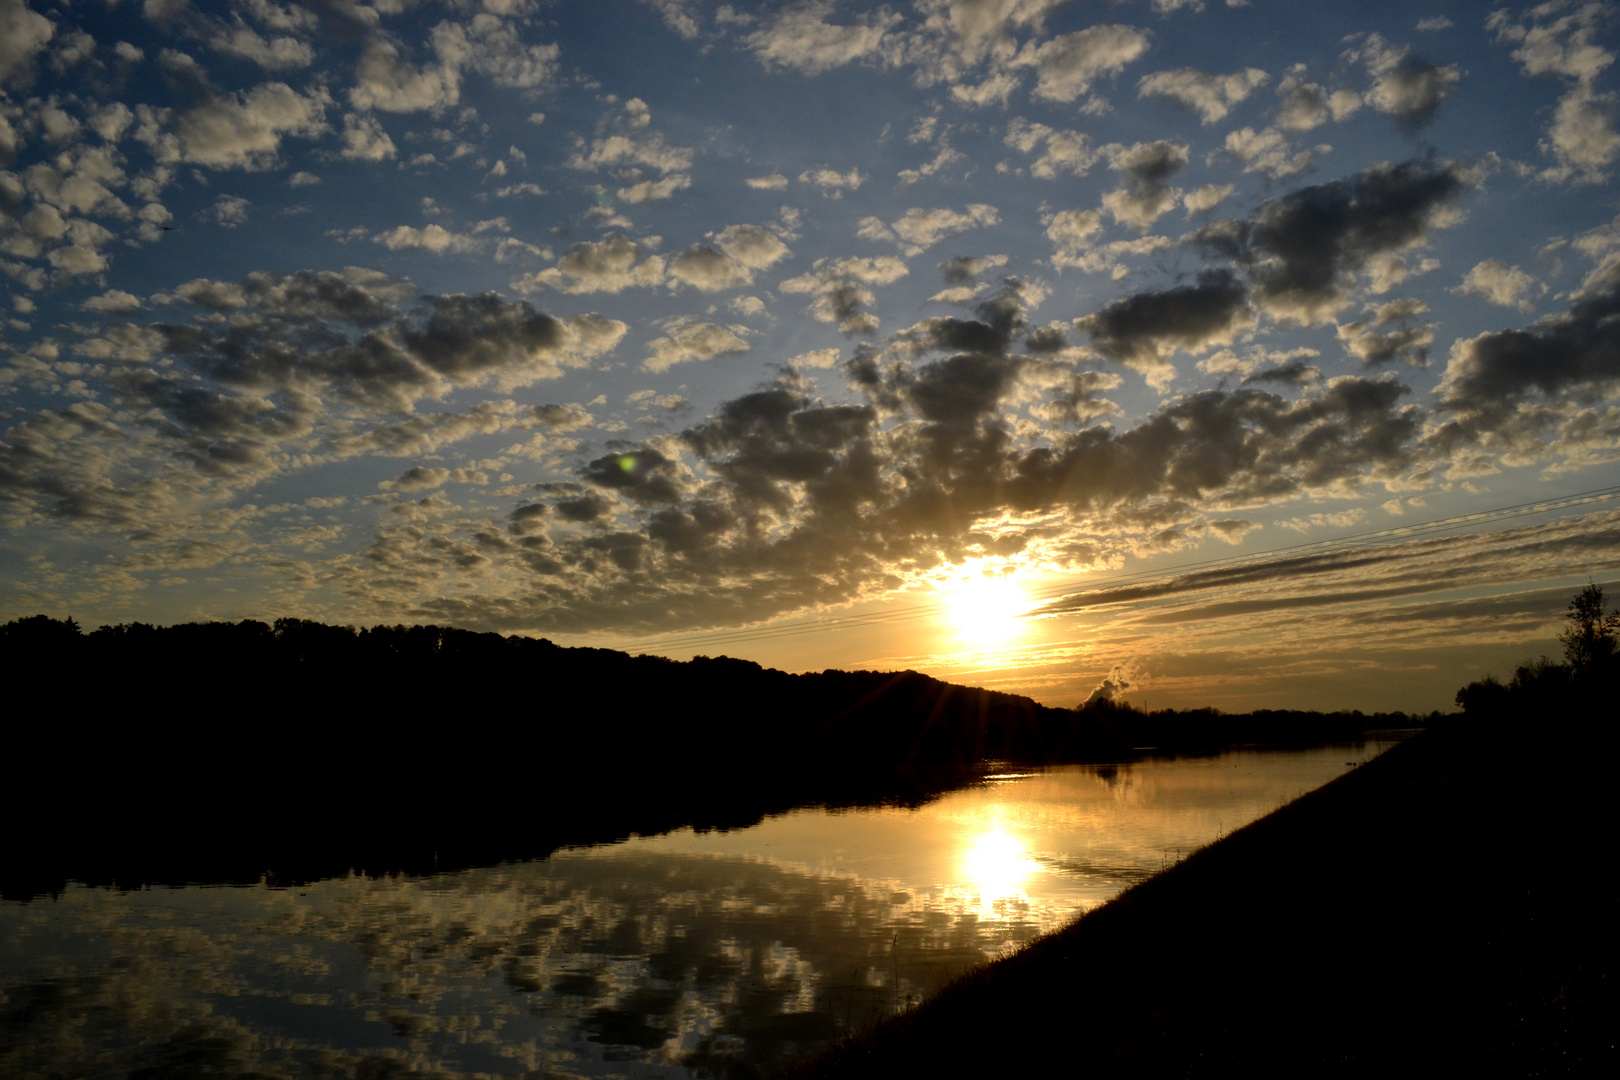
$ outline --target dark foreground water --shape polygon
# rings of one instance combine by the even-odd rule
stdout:
[[[0,903],[0,1077],[391,1077],[752,1075],[929,995],[954,976],[1062,924],[1178,858],[1338,775],[1389,745],[1370,741],[1360,746],[1005,773],[916,809],[793,812],[731,834],[680,832],[606,847],[563,851],[546,860],[423,878],[344,878],[296,888],[158,888],[129,893],[72,886],[58,898]]]

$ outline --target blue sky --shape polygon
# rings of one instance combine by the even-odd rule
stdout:
[[[1443,705],[1460,678],[1548,649],[1571,586],[1614,574],[1616,523],[1603,503],[1394,546],[1400,558],[1190,581],[1152,595],[1042,604],[1110,581],[1620,484],[1620,208],[1617,204],[1613,5],[1337,4],[927,0],[898,4],[643,2],[32,3],[0,3],[0,615],[69,614],[86,624],[299,616],[346,623],[434,622],[671,652],[727,651],[790,668],[907,666],[1067,702],[1108,678],[1150,703]]]

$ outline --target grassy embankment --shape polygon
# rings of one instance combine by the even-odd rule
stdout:
[[[1464,722],[1429,731],[1187,859],[1018,954],[966,976],[929,1002],[799,1067],[797,1077],[1115,1076],[1342,1076],[1615,1075],[1613,967],[1617,904],[1611,883],[1613,738],[1539,717],[1520,716],[1512,726]]]

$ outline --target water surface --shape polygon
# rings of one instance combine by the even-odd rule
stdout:
[[[377,1077],[749,1075],[926,997],[951,978],[1054,928],[1193,850],[1346,771],[1388,743],[1300,751],[1235,752],[1208,758],[1005,773],[917,808],[792,812],[733,833],[678,832],[599,848],[563,850],[544,860],[421,878],[343,878],[296,888],[154,888],[131,892],[72,887],[55,899],[0,903],[0,1074]]]

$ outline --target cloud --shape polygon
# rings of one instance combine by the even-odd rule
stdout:
[[[1405,299],[1367,308],[1362,319],[1338,326],[1337,336],[1348,352],[1357,357],[1366,368],[1396,360],[1400,360],[1414,367],[1426,367],[1429,361],[1429,348],[1434,339],[1434,324],[1413,325],[1415,319],[1429,311],[1428,306],[1415,299]]]
[[[682,173],[672,173],[656,181],[647,180],[617,189],[616,194],[622,200],[633,205],[641,203],[669,198],[677,191],[690,187],[691,179],[689,175]]]
[[[378,483],[379,489],[404,493],[414,493],[419,491],[430,490],[443,486],[451,477],[451,469],[439,467],[428,468],[417,466],[407,471],[395,480]]]
[[[313,63],[315,56],[313,49],[306,43],[290,36],[277,36],[267,39],[248,26],[238,14],[231,24],[217,23],[208,39],[209,47],[218,52],[254,63],[265,69],[275,71],[306,67]]]
[[[1013,62],[1016,66],[1034,66],[1038,79],[1032,94],[1037,98],[1062,103],[1071,102],[1088,91],[1095,81],[1117,74],[1129,63],[1140,57],[1148,48],[1148,36],[1138,29],[1116,24],[1099,24],[1077,32],[1060,35],[1037,45],[1032,42],[1024,47]]]
[[[1551,127],[1541,145],[1543,151],[1556,159],[1558,164],[1544,172],[1544,178],[1557,182],[1573,179],[1582,183],[1600,183],[1608,179],[1606,169],[1620,154],[1620,134],[1615,131],[1615,94],[1595,94],[1588,87],[1580,86],[1566,93],[1559,101]]]
[[[1093,209],[1083,210],[1071,209],[1056,213],[1047,220],[1046,235],[1054,245],[1053,266],[1059,269],[1083,265],[1081,261],[1082,256],[1093,247],[1092,241],[1102,230],[1101,212]]]
[[[1488,332],[1454,342],[1437,394],[1443,410],[1451,415],[1430,434],[1431,442],[1448,450],[1464,449],[1482,440],[1500,450],[1539,454],[1548,449],[1540,442],[1543,431],[1568,419],[1564,409],[1542,410],[1536,403],[1561,399],[1571,404],[1604,400],[1620,388],[1620,254],[1611,254],[1592,270],[1572,297],[1569,311],[1540,319],[1529,328]]]
[[[1232,108],[1243,101],[1270,77],[1262,69],[1250,68],[1228,75],[1219,75],[1192,68],[1159,72],[1145,77],[1138,84],[1138,97],[1160,96],[1170,98],[1198,114],[1205,125],[1213,124],[1225,118]]]
[[[1373,165],[1346,179],[1310,186],[1264,203],[1253,221],[1215,222],[1189,235],[1190,241],[1249,265],[1256,302],[1275,318],[1309,324],[1320,321],[1350,302],[1357,273],[1380,268],[1381,259],[1422,244],[1431,230],[1453,221],[1451,207],[1469,185],[1468,174],[1452,163],[1410,162]],[[1402,268],[1385,267],[1385,272],[1405,273]]]
[[[1593,88],[1594,79],[1614,62],[1614,55],[1593,40],[1610,13],[1605,5],[1588,3],[1573,5],[1543,5],[1529,10],[1529,22],[1515,22],[1505,8],[1492,13],[1485,28],[1496,31],[1497,40],[1516,43],[1512,56],[1527,77],[1558,77],[1573,83],[1560,100],[1546,138],[1541,144],[1542,151],[1558,163],[1543,172],[1543,178],[1553,182],[1602,183],[1607,177],[1605,170],[1620,153],[1620,138],[1614,127],[1615,95],[1597,93]]]
[[[1199,213],[1207,212],[1232,195],[1236,189],[1233,185],[1221,185],[1209,184],[1187,193],[1182,200],[1189,218]]]
[[[1498,259],[1481,261],[1470,270],[1455,292],[1477,295],[1496,305],[1516,308],[1527,313],[1534,307],[1526,296],[1537,284],[1534,278],[1516,266],[1510,267]]]
[[[548,288],[568,294],[617,293],[627,288],[656,286],[665,279],[665,262],[661,257],[648,253],[638,244],[619,234],[610,234],[600,241],[586,241],[574,245],[565,252],[554,267],[514,279],[510,286],[519,292],[530,293]]]
[[[1363,103],[1361,96],[1349,90],[1330,91],[1307,79],[1308,69],[1304,64],[1294,65],[1280,82],[1277,93],[1281,101],[1275,126],[1285,131],[1298,132],[1311,130],[1331,120],[1343,121],[1359,110]]]
[[[788,184],[788,178],[778,173],[773,173],[764,176],[745,179],[747,186],[756,190],[780,190],[786,188]]]
[[[1020,117],[1015,117],[1009,123],[1004,143],[1028,155],[1044,143],[1045,151],[1031,164],[1031,174],[1038,178],[1051,179],[1065,172],[1079,176],[1085,175],[1101,155],[1100,151],[1092,149],[1089,136],[1081,132],[1056,130],[1044,124],[1032,123]]]
[[[420,250],[435,254],[470,252],[478,248],[479,242],[473,237],[454,233],[436,224],[430,224],[421,228],[403,225],[378,233],[372,237],[373,241],[392,250]]]
[[[435,25],[428,34],[436,63],[412,64],[394,43],[374,37],[363,48],[348,99],[355,108],[394,112],[439,111],[460,103],[463,71],[469,69],[487,77],[500,86],[518,89],[534,89],[544,86],[556,76],[559,48],[554,44],[524,45],[511,22],[490,14],[477,15],[466,24],[444,21]]]
[[[0,84],[25,85],[31,78],[34,60],[52,38],[56,27],[49,19],[29,9],[25,0],[0,0]]]
[[[769,268],[792,253],[774,233],[755,225],[734,225],[712,235],[715,245],[694,244],[669,260],[668,277],[705,291],[714,291],[739,287],[753,283],[753,272]]]
[[[843,190],[856,190],[868,178],[853,167],[849,172],[841,174],[826,166],[802,172],[798,178],[800,183],[809,184],[821,188],[823,194],[835,198],[841,197]]]
[[[1208,270],[1200,274],[1196,283],[1154,292],[1140,293],[1117,300],[1092,315],[1075,320],[1076,329],[1087,333],[1096,351],[1143,374],[1156,389],[1162,389],[1175,374],[1167,359],[1178,349],[1195,353],[1216,345],[1230,344],[1241,331],[1254,327],[1255,319],[1248,302],[1248,290],[1230,270]]]
[[[1102,200],[1103,206],[1116,221],[1145,232],[1161,216],[1174,206],[1179,194],[1165,182],[1183,168],[1189,157],[1186,143],[1160,140],[1149,143],[1140,143],[1127,147],[1116,144],[1106,148],[1111,168],[1124,174],[1127,182],[1125,186],[1105,194]]]
[[[685,40],[694,40],[700,33],[698,24],[691,10],[691,0],[642,0],[643,3],[659,11],[666,27]]]
[[[814,299],[810,309],[812,316],[819,321],[838,324],[842,332],[853,335],[876,333],[879,319],[862,309],[876,300],[869,286],[887,285],[907,275],[909,271],[902,260],[894,256],[880,256],[875,258],[818,259],[807,274],[780,282],[781,292],[812,295]]]
[[[1267,128],[1258,132],[1251,128],[1245,127],[1228,133],[1223,146],[1225,152],[1243,162],[1245,172],[1257,172],[1278,180],[1295,175],[1312,167],[1316,155],[1330,152],[1332,147],[1324,145],[1296,153],[1286,138],[1275,128]]]
[[[249,200],[237,196],[221,195],[204,214],[205,219],[213,222],[223,227],[233,229],[247,222],[248,216]]]
[[[567,163],[572,169],[591,170],[639,165],[658,169],[665,173],[680,172],[690,168],[693,158],[692,149],[670,146],[661,134],[639,134],[614,133],[592,140],[586,149],[571,156]]]
[[[1486,29],[1495,31],[1499,41],[1509,41],[1517,45],[1512,54],[1527,77],[1547,76],[1564,77],[1588,85],[1614,61],[1614,55],[1594,42],[1594,37],[1610,13],[1602,4],[1542,5],[1529,10],[1530,22],[1515,22],[1505,7],[1494,12],[1485,21]]]
[[[375,118],[367,114],[350,113],[345,116],[342,137],[343,147],[341,154],[344,158],[375,162],[395,158],[397,151],[393,141]],[[297,176],[308,177],[312,175],[300,172],[294,178],[294,186],[298,186]]]
[[[314,137],[328,130],[324,112],[333,101],[324,88],[318,87],[303,95],[283,83],[264,83],[244,92],[213,96],[187,109],[176,110],[137,106],[136,138],[147,145],[160,164],[189,163],[216,169],[264,170],[276,166],[282,138],[289,136]]]
[[[1363,45],[1346,53],[1346,60],[1363,63],[1374,79],[1365,99],[1370,106],[1393,117],[1404,127],[1413,130],[1423,127],[1433,119],[1442,103],[1460,84],[1462,74],[1455,64],[1442,67],[1410,54],[1409,49],[1387,42],[1376,33],[1368,35]]]
[[[801,0],[743,39],[746,45],[765,68],[785,67],[807,75],[817,75],[837,67],[879,55],[889,33],[900,22],[900,16],[884,9],[862,15],[850,24],[836,24],[826,21],[836,6],[829,0]]]
[[[121,290],[110,290],[102,294],[89,298],[81,306],[85,310],[100,314],[123,314],[140,309],[142,305],[141,300],[132,294]]]
[[[863,218],[859,235],[864,238],[897,242],[906,256],[916,255],[946,238],[975,228],[999,224],[1000,216],[995,207],[984,204],[969,204],[963,213],[944,208],[911,208],[899,219],[886,226],[877,218]]]
[[[663,372],[675,364],[696,360],[709,360],[718,356],[748,351],[749,346],[744,336],[750,331],[741,326],[726,327],[681,316],[663,323],[665,334],[649,343],[650,355],[642,362],[643,369],[654,373]]]

